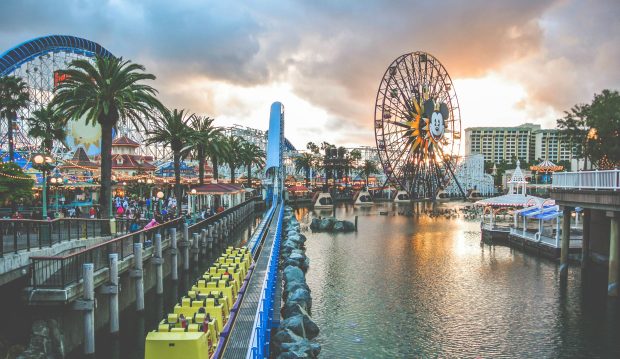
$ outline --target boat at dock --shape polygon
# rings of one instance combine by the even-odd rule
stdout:
[[[333,200],[330,194],[328,193],[319,192],[314,195],[312,203],[313,203],[313,207],[316,209],[333,209]]]
[[[372,206],[374,202],[373,201],[371,194],[366,190],[361,190],[354,195],[354,205],[365,206]]]
[[[145,349],[145,359],[193,358],[204,359],[212,358],[218,349],[229,330],[231,319],[235,315],[253,269],[251,254],[249,248],[238,248],[228,247],[225,252],[215,262],[201,277],[174,308],[173,313],[168,314],[159,324],[157,329],[147,334]]]

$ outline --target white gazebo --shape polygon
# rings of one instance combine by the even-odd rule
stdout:
[[[509,189],[507,194],[495,197],[483,199],[475,202],[475,205],[483,207],[482,222],[483,228],[490,229],[502,229],[507,232],[509,229],[509,224],[507,223],[503,226],[497,226],[495,222],[496,216],[502,212],[507,212],[512,211],[513,216],[516,216],[516,211],[523,208],[527,207],[532,203],[544,202],[545,199],[527,194],[527,182],[520,167],[520,161],[517,159],[516,167],[510,181],[508,181]]]

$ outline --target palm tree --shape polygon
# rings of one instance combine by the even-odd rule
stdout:
[[[17,120],[17,112],[21,109],[27,106],[30,100],[30,96],[25,82],[21,78],[13,76],[8,76],[0,78],[0,119],[4,117],[7,121],[7,131],[9,151],[9,161],[13,162],[14,160],[13,122]]]
[[[141,82],[145,80],[155,80],[155,75],[144,73],[145,68],[141,65],[125,61],[121,58],[105,57],[96,57],[94,63],[83,59],[73,60],[67,70],[61,70],[62,74],[66,75],[66,79],[56,88],[56,95],[52,102],[53,106],[61,115],[68,119],[74,119],[85,118],[86,123],[94,125],[98,123],[101,127],[101,186],[100,205],[104,218],[112,217],[111,198],[111,181],[112,163],[111,159],[112,133],[119,121],[128,121],[146,128],[144,119],[153,119],[154,108],[160,111],[165,110],[161,104],[155,97],[157,90]]]
[[[245,140],[238,136],[233,135],[229,136],[226,136],[225,139],[228,147],[228,151],[223,158],[228,165],[230,170],[231,179],[231,183],[235,183],[235,169],[242,164],[242,158],[240,152],[244,144]]]
[[[180,165],[182,160],[189,152],[191,148],[191,144],[189,140],[192,131],[188,124],[194,117],[193,113],[190,115],[181,110],[174,109],[173,111],[163,111],[159,121],[156,122],[154,129],[146,132],[149,136],[146,142],[148,144],[158,144],[164,146],[170,146],[173,153],[173,158],[175,178],[175,197],[177,201],[177,215],[181,217],[182,194]]]
[[[376,162],[369,160],[365,160],[359,169],[360,169],[362,174],[364,174],[365,178],[365,185],[367,189],[368,187],[368,182],[370,175],[374,174],[379,173],[379,170]]]
[[[241,155],[241,163],[247,167],[247,185],[249,189],[251,186],[251,169],[253,165],[263,168],[265,163],[265,152],[257,145],[251,142],[245,141],[242,145],[240,153]]]
[[[66,134],[66,128],[65,130],[66,121],[56,112],[48,105],[47,107],[34,111],[31,118],[28,119],[30,127],[28,135],[34,138],[38,138],[42,139],[42,147],[47,153],[51,153],[53,146],[53,140],[64,141]]]
[[[215,133],[212,139],[208,144],[206,148],[206,152],[207,156],[211,159],[213,170],[213,179],[216,183],[219,179],[219,163],[221,158],[223,160],[230,151],[228,144],[227,137],[221,132]]]
[[[310,153],[303,153],[294,159],[294,162],[296,173],[304,172],[305,178],[306,186],[309,186],[310,174],[310,170],[314,167],[315,161],[315,157]]]
[[[204,175],[205,169],[204,165],[207,157],[218,150],[220,144],[217,140],[218,136],[222,133],[222,129],[218,127],[213,126],[214,119],[209,117],[194,116],[191,125],[193,131],[191,135],[191,141],[194,147],[199,164],[199,183],[204,185]]]

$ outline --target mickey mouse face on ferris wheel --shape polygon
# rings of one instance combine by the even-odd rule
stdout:
[[[449,111],[447,105],[444,103],[436,103],[431,99],[424,102],[424,117],[427,123],[426,129],[435,142],[441,140],[445,132],[445,122],[449,116]]]

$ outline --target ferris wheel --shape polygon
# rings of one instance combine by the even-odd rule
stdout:
[[[381,81],[376,99],[374,122],[376,144],[383,169],[390,182],[408,192],[411,198],[433,198],[440,189],[444,188],[451,177],[456,181],[454,174],[454,168],[460,148],[461,130],[461,120],[458,99],[451,78],[442,64],[433,56],[424,52],[415,52],[405,54],[395,59],[388,67]]]

